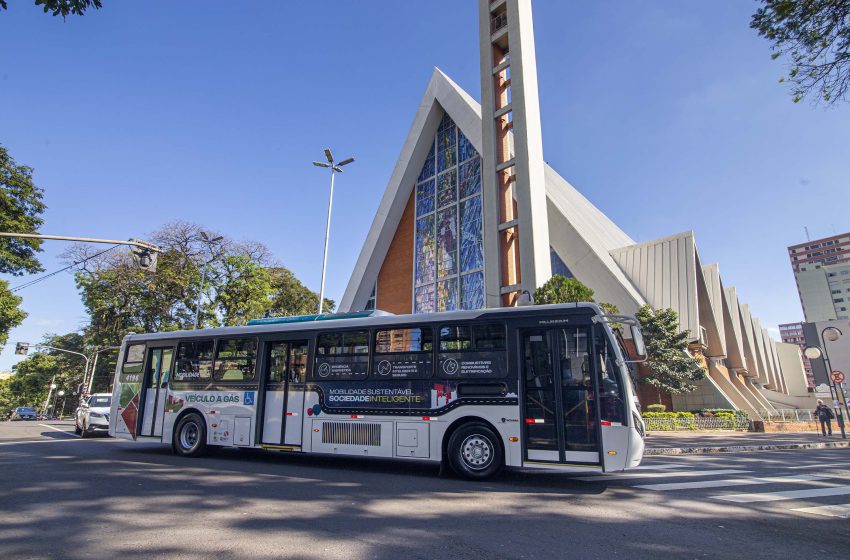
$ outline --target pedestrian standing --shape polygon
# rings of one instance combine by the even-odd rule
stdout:
[[[823,436],[832,435],[831,421],[834,417],[831,409],[823,403],[822,399],[818,399],[816,408],[814,412],[820,423],[821,430]]]

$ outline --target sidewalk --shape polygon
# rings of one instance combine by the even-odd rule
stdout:
[[[823,437],[817,432],[773,433],[764,433],[725,431],[679,431],[675,432],[649,432],[646,438],[646,446],[645,455],[669,455],[692,454],[800,449],[850,448],[850,432],[847,439],[842,439],[839,431],[835,431],[833,436]]]

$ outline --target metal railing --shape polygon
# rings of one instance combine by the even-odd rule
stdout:
[[[777,409],[771,410],[761,409],[758,412],[766,422],[799,422],[803,421],[814,422],[816,419],[813,410],[805,409]]]
[[[499,14],[491,17],[491,33],[494,33],[507,25],[508,21],[506,11]]]
[[[734,416],[720,416],[706,417],[696,416],[691,418],[687,417],[683,418],[643,418],[645,424],[648,431],[704,430],[743,430],[749,428],[749,418],[744,415],[736,415]]]

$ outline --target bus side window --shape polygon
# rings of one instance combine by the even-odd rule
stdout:
[[[316,380],[343,380],[366,379],[369,361],[369,330],[358,330],[356,331],[328,332],[318,334],[316,352],[312,376]]]
[[[290,351],[288,369],[289,383],[305,383],[307,370],[308,356],[308,341],[299,342],[295,341],[290,344]]]
[[[507,376],[506,332],[504,323],[494,322],[481,324],[444,325],[440,328],[439,333],[437,376],[443,379],[484,379],[503,378]]]
[[[211,379],[213,356],[213,340],[202,340],[200,341],[181,342],[178,347],[177,367],[173,377],[175,382],[186,382],[207,380]]]
[[[217,381],[250,381],[254,380],[257,345],[257,340],[253,338],[227,338],[219,339],[216,348],[214,376]]]
[[[125,353],[124,362],[122,366],[120,381],[123,383],[136,383],[140,382],[142,369],[144,364],[145,344],[134,344],[128,346]]]
[[[427,379],[433,377],[433,361],[432,357],[433,343],[433,332],[431,327],[420,327],[398,328],[376,331],[375,337],[374,364],[371,378],[386,379]]]

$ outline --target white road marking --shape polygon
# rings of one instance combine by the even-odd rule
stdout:
[[[657,469],[660,470],[678,468],[692,468],[697,466],[693,464],[675,463],[662,463],[660,464],[644,464],[629,470],[653,470]]]
[[[6,442],[0,442],[0,446],[15,445],[23,444],[40,443],[59,443],[81,441],[98,441],[93,439],[69,438],[64,439],[51,439],[29,440]]]
[[[791,509],[794,511],[819,515],[833,517],[845,518],[846,519],[850,518],[850,504],[840,504],[836,505],[831,505]]]
[[[44,424],[38,424],[41,426],[57,431],[64,433],[71,436],[79,438],[80,436],[76,434],[50,425]]]
[[[800,482],[824,479],[830,477],[815,475],[796,475],[798,476],[774,477],[765,477],[739,478],[715,480],[701,481],[678,483],[666,483],[643,485],[636,485],[637,488],[660,491],[707,488],[714,488],[732,486],[758,485],[763,484]]]
[[[800,490],[785,491],[765,493],[756,493],[736,494],[712,496],[711,498],[720,500],[743,503],[748,502],[765,502],[800,499],[830,496],[850,495],[850,486],[837,486],[837,487]]]
[[[591,482],[600,481],[606,481],[630,479],[659,478],[688,477],[740,474],[753,472],[749,470],[731,470],[717,469],[715,470],[708,470],[673,472],[643,473],[610,474],[591,476],[577,477],[576,480]]]

